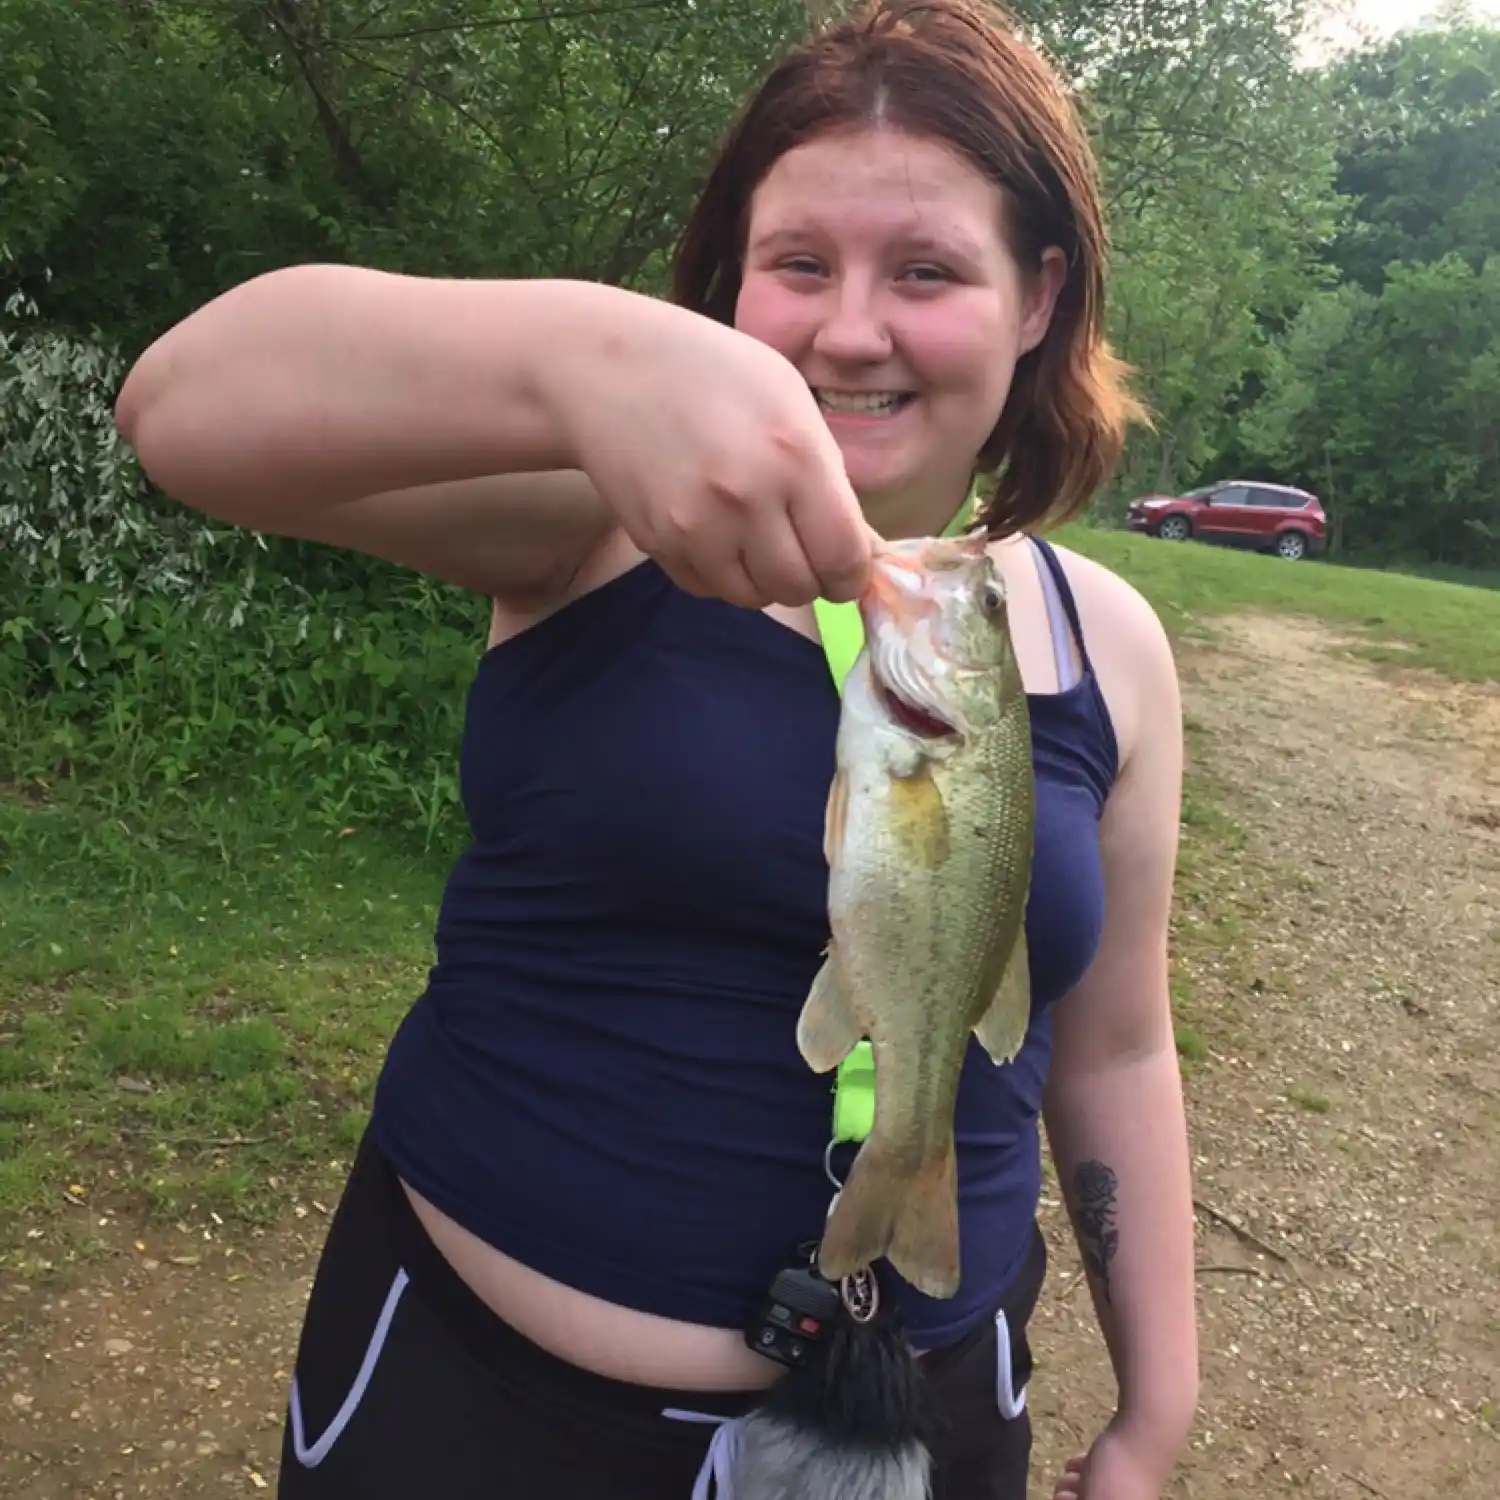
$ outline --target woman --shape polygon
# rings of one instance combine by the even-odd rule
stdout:
[[[579,282],[442,281],[315,265],[267,274],[213,301],[147,350],[119,396],[119,425],[163,490],[218,519],[380,555],[488,595],[494,619],[468,704],[461,779],[474,840],[450,877],[430,984],[396,1035],[309,1303],[291,1399],[280,1493],[343,1500],[421,1495],[666,1500],[708,1493],[716,1436],[782,1373],[745,1342],[770,1280],[819,1234],[828,1203],[829,1088],[796,1054],[795,1021],[827,938],[822,830],[838,707],[811,601],[856,598],[869,574],[872,538],[941,532],[980,478],[1034,722],[1039,818],[1028,929],[1034,1017],[1021,1057],[1003,1069],[969,1059],[958,1106],[964,1276],[951,1302],[904,1292],[900,1310],[947,1422],[934,1459],[944,1500],[1023,1500],[1030,1447],[1025,1327],[1042,1281],[1038,1117],[1044,1115],[1120,1387],[1115,1419],[1056,1481],[1056,1494],[1127,1500],[1160,1496],[1192,1420],[1197,1379],[1187,1152],[1165,977],[1180,775],[1179,710],[1171,651],[1144,600],[1107,570],[1027,536],[1080,510],[1114,463],[1133,407],[1102,335],[1104,238],[1092,159],[1061,86],[997,14],[973,0],[879,1],[784,58],[732,131],[680,243],[673,304]]]

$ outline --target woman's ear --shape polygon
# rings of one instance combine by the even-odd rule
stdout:
[[[1060,247],[1052,246],[1043,251],[1039,269],[1025,279],[1019,353],[1028,353],[1039,345],[1047,333],[1056,304],[1066,279],[1068,262]]]

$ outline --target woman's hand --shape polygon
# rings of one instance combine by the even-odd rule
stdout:
[[[1176,1460],[1176,1449],[1133,1425],[1126,1419],[1118,1418],[1101,1433],[1087,1453],[1069,1458],[1053,1490],[1053,1500],[1161,1500]]]
[[[681,587],[697,595],[714,595],[746,608],[805,605],[820,596],[841,602],[864,590],[874,538],[844,471],[842,457],[805,380],[781,354],[745,334],[678,307],[625,293],[622,300],[593,305],[594,321],[568,334],[549,395],[570,435],[576,459],[634,544],[657,561]]]

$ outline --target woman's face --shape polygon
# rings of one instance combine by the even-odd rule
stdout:
[[[939,530],[963,500],[975,461],[1005,405],[1017,360],[1043,338],[1062,278],[1062,256],[1049,250],[1040,271],[1024,277],[1003,235],[1005,203],[999,189],[947,144],[880,126],[822,136],[781,156],[753,197],[736,326],[780,351],[806,378],[842,451],[848,476],[875,528],[888,535]]]

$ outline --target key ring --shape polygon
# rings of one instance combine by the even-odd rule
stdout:
[[[863,1325],[873,1321],[880,1308],[880,1294],[878,1281],[871,1269],[867,1268],[842,1277],[839,1286],[840,1298],[847,1313],[854,1322]]]
[[[840,1143],[836,1138],[830,1139],[825,1148],[823,1163],[826,1177],[836,1190],[836,1194],[841,1191],[844,1185],[835,1174],[832,1167],[832,1154]]]

